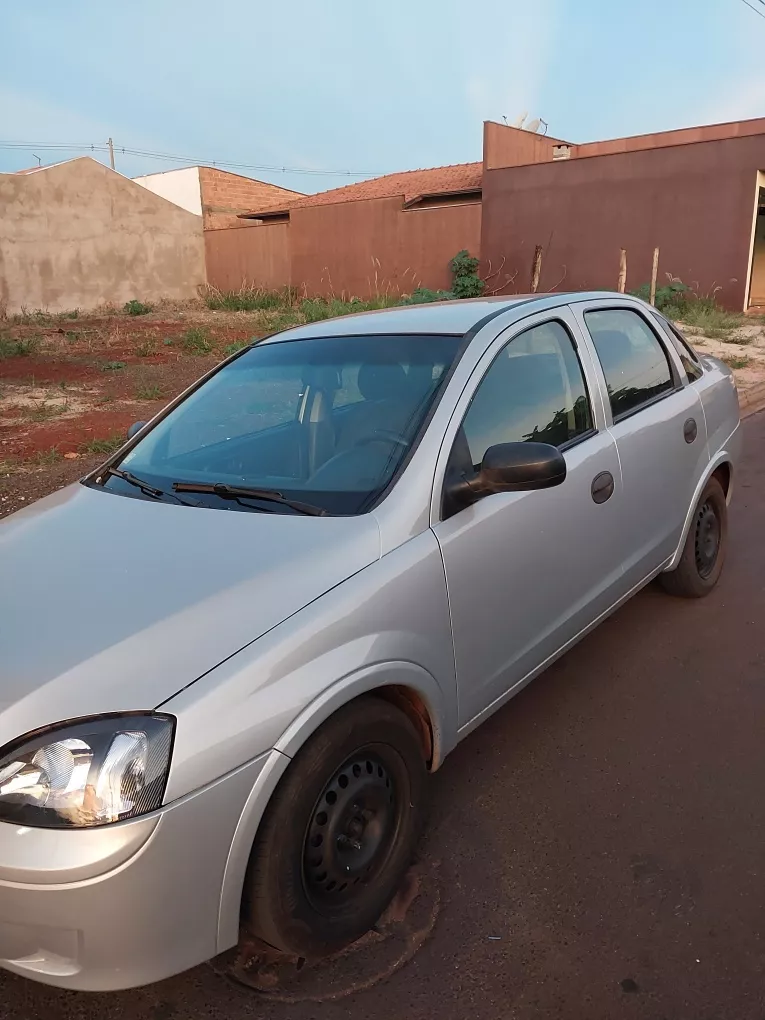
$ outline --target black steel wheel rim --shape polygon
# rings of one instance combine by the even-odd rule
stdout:
[[[714,569],[719,552],[721,531],[719,518],[711,501],[707,501],[698,510],[696,519],[695,540],[695,560],[697,571],[702,579],[708,578]]]
[[[396,795],[396,785],[389,769],[378,754],[362,749],[348,759],[328,782],[313,809],[306,833],[303,850],[303,879],[306,895],[316,909],[325,912],[329,909],[347,909],[383,871],[399,826],[401,808]]]

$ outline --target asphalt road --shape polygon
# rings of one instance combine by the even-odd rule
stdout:
[[[765,412],[745,424],[746,454],[731,510],[731,548],[718,589],[704,602],[674,601],[653,586],[639,595],[460,746],[433,779],[433,810],[422,858],[441,888],[442,907],[434,930],[408,964],[370,989],[322,1003],[270,1001],[230,983],[207,966],[145,990],[91,997],[44,988],[6,975],[0,976],[0,1016],[22,1020],[180,1020],[188,1018],[302,1020],[443,1018],[447,1020],[550,1017],[575,1020],[618,1017],[678,1020],[763,1020],[765,1009],[765,466]]]

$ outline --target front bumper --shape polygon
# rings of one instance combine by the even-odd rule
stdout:
[[[225,948],[218,941],[219,918],[226,865],[243,808],[269,756],[265,754],[232,774],[143,818],[87,830],[51,830],[27,828],[0,822],[0,967],[45,983],[80,990],[117,990],[158,981],[203,962]]]

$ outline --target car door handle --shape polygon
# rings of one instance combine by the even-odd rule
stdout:
[[[686,443],[692,443],[696,439],[698,432],[696,421],[691,417],[684,422],[683,432]]]
[[[609,499],[614,491],[614,478],[610,472],[605,471],[598,474],[593,480],[591,487],[591,493],[593,501],[598,504],[603,503]]]

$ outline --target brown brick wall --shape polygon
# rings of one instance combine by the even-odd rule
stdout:
[[[297,193],[280,187],[209,167],[200,167],[199,171],[204,230],[241,226],[241,222],[237,217],[239,213],[249,211],[254,208],[263,209],[282,205],[296,198]]]

